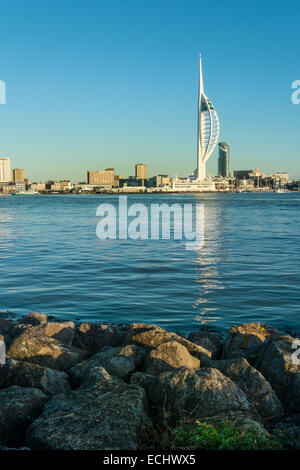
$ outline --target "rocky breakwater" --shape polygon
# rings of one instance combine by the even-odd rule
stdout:
[[[218,331],[194,330],[187,338],[154,325],[134,324],[121,327],[84,323],[76,325],[72,322],[50,322],[44,314],[32,313],[17,322],[0,318],[0,337],[6,344],[6,364],[0,365],[0,449],[21,448],[44,450],[133,449],[147,446],[147,435],[151,446],[152,427],[157,436],[164,429],[173,428],[184,422],[216,423],[227,419],[243,431],[252,428],[258,435],[269,437],[282,433],[296,449],[300,449],[300,366],[294,353],[294,338],[283,334],[274,328],[260,323],[232,327],[225,340]]]

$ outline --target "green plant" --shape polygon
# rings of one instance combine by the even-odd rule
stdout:
[[[265,450],[269,449],[278,450],[282,449],[283,447],[280,441],[270,436],[258,433],[256,429],[250,427],[245,430],[234,423],[226,420],[221,421],[215,425],[196,420],[193,424],[182,425],[173,430],[173,434],[175,438],[175,447],[183,449],[223,450]]]

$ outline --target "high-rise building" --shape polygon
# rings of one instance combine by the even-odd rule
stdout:
[[[229,177],[229,151],[230,149],[227,143],[223,142],[222,142],[220,143],[219,144],[219,148],[218,169],[218,176],[221,177]]]
[[[199,80],[198,103],[198,125],[197,148],[197,168],[195,171],[195,177],[199,180],[204,180],[206,176],[206,162],[211,155],[217,143],[219,135],[219,119],[212,103],[204,93],[203,79],[202,74],[202,65],[201,56],[200,54],[199,65]]]
[[[105,170],[87,171],[87,176],[88,184],[95,185],[109,185],[114,186],[115,178],[114,172],[114,168],[109,168]]]
[[[10,159],[8,158],[0,158],[0,182],[11,182],[11,168]]]
[[[140,163],[135,165],[135,177],[139,179],[147,179],[147,165],[143,163]]]
[[[24,169],[19,169],[17,168],[12,170],[13,182],[20,181],[24,181]]]

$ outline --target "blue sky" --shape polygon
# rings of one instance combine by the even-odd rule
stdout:
[[[25,168],[26,175],[31,181],[68,178],[76,182],[86,180],[86,170],[113,167],[123,176],[133,174],[135,162],[147,162],[150,175],[161,173],[187,175],[196,167],[196,137],[198,53],[202,52],[205,92],[215,105],[220,121],[220,140],[225,140],[231,146],[231,169],[253,169],[288,171],[294,178],[300,178],[299,144],[300,106],[291,103],[291,83],[300,78],[298,45],[300,5],[295,1],[217,1],[170,0],[51,1],[14,0],[0,4],[0,79],[7,83],[7,105],[0,105],[0,156],[10,156],[13,167]],[[217,150],[208,162],[208,172],[215,175],[217,167]]]

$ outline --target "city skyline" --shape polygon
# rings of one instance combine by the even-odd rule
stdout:
[[[16,167],[26,168],[26,173],[31,180],[70,178],[75,181],[81,179],[87,168],[117,167],[119,174],[130,174],[132,166],[139,161],[147,161],[149,174],[188,174],[193,171],[197,148],[195,136],[197,125],[197,60],[199,50],[205,55],[207,91],[217,109],[222,126],[220,140],[228,142],[231,147],[231,168],[260,168],[267,172],[286,171],[295,179],[300,179],[297,135],[300,117],[300,106],[291,104],[292,82],[299,77],[294,45],[297,41],[297,13],[299,5],[289,1],[283,7],[267,1],[246,3],[244,16],[238,15],[238,2],[217,3],[217,8],[192,1],[155,3],[150,10],[134,1],[126,5],[116,1],[118,8],[92,1],[88,10],[81,1],[72,2],[72,19],[68,7],[55,1],[47,8],[34,1],[26,5],[16,1],[21,16],[16,16],[11,5],[2,6],[3,24],[0,33],[0,44],[7,46],[2,48],[1,77],[7,88],[6,105],[0,105],[1,140],[0,157],[10,157]],[[207,174],[217,174],[217,153],[216,149],[207,164]],[[199,14],[213,18],[213,35],[210,24],[199,24]],[[53,41],[54,24],[56,33]]]

